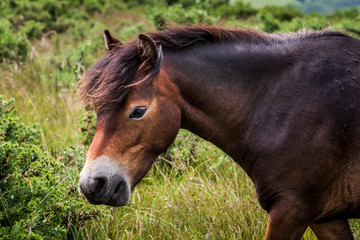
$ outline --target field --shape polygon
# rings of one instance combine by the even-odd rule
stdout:
[[[172,1],[165,2],[96,0],[86,2],[78,1],[9,1],[1,2],[0,15],[5,17],[0,19],[0,56],[2,60],[0,67],[0,170],[0,239],[247,239],[262,239],[266,233],[267,215],[257,202],[253,184],[242,169],[220,150],[211,144],[184,130],[180,131],[176,140],[166,153],[160,156],[151,170],[133,192],[130,204],[122,208],[89,205],[78,191],[77,182],[94,129],[96,118],[91,108],[81,105],[77,96],[77,83],[84,71],[106,54],[101,32],[108,27],[112,34],[124,42],[136,40],[138,34],[164,28],[168,25],[185,25],[194,24],[230,27],[248,27],[270,32],[285,32],[311,28],[317,30],[330,27],[335,30],[347,30],[353,37],[360,37],[360,8],[354,8],[323,15],[315,13],[307,14],[298,9],[278,6],[264,7],[266,1],[254,1],[254,6],[238,1],[232,5],[217,1]],[[360,237],[360,222],[352,219],[351,224],[356,239]],[[317,239],[309,229],[303,239]],[[289,1],[278,1],[280,6]],[[14,97],[15,102],[7,102]]]

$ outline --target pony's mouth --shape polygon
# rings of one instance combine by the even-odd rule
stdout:
[[[129,202],[130,196],[130,187],[124,182],[120,182],[116,187],[113,194],[112,195],[106,205],[113,206],[124,206]]]

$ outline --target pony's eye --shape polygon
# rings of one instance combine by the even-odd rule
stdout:
[[[129,118],[132,119],[139,119],[143,117],[147,109],[146,107],[137,107],[130,113]]]

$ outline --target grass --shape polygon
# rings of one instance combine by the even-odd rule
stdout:
[[[43,51],[47,51],[54,43],[45,42],[43,46],[39,46],[41,52],[37,52],[31,61],[21,66],[11,65],[7,67],[2,66],[0,73],[4,77],[1,82],[1,87],[4,91],[0,92],[6,99],[12,97],[16,99],[16,107],[19,111],[25,122],[39,122],[45,133],[43,139],[43,143],[50,144],[50,147],[63,146],[67,144],[73,143],[78,140],[75,133],[78,132],[77,126],[80,114],[82,110],[76,103],[76,92],[74,88],[63,88],[60,83],[50,81],[52,73],[54,74],[53,64],[46,64],[48,56],[44,55]]]
[[[110,26],[106,23],[112,23],[114,27],[114,32],[122,34],[119,38],[124,41],[129,41],[129,39],[135,39],[140,30],[144,29],[144,24],[136,24],[137,22],[146,21],[145,16],[137,12],[130,11],[122,13],[113,13],[109,15],[95,15],[93,20],[97,22],[96,27],[89,25],[89,29],[88,34],[85,39],[79,39],[65,34],[59,35],[55,33],[49,33],[41,39],[32,43],[32,51],[28,60],[23,63],[13,63],[0,65],[0,73],[2,77],[0,83],[0,93],[5,99],[16,98],[15,106],[19,111],[25,123],[30,122],[39,122],[43,132],[43,143],[47,145],[49,150],[52,149],[60,151],[67,146],[78,143],[80,138],[79,123],[84,110],[79,101],[76,88],[76,82],[87,68],[94,64],[98,58],[102,57],[106,53],[102,40],[102,31]]]
[[[267,223],[267,214],[262,210],[257,201],[254,187],[251,181],[241,168],[213,145],[185,131],[181,131],[168,154],[162,155],[148,174],[132,193],[130,205],[122,208],[103,207],[110,210],[111,214],[87,222],[85,226],[74,233],[76,239],[261,239],[265,235]],[[0,66],[1,79],[0,84],[1,94],[6,98],[16,97],[16,107],[26,122],[39,122],[43,131],[43,142],[49,150],[54,149],[60,152],[66,147],[80,141],[79,121],[84,111],[78,104],[76,89],[76,81],[83,71],[105,53],[102,43],[102,30],[108,28],[124,42],[135,39],[139,31],[150,31],[154,29],[151,19],[138,9],[124,12],[93,16],[98,25],[87,28],[86,34],[83,38],[75,39],[66,34],[62,35],[53,34],[33,43],[33,48],[29,61],[22,64],[4,64]],[[360,237],[359,221],[351,220],[355,238]],[[259,7],[268,4],[267,0],[250,1],[254,7]],[[303,239],[317,239],[309,229]],[[285,5],[293,1],[281,0],[273,4]],[[85,58],[77,58],[80,54]]]

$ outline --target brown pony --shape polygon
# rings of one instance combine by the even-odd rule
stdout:
[[[268,228],[265,239],[300,239],[307,227],[311,227],[319,239],[354,239],[347,219],[360,217],[360,41],[342,33],[325,30],[320,32],[306,31],[290,34],[267,34],[245,29],[230,30],[208,27],[185,27],[138,36],[140,40],[123,45],[106,30],[104,36],[108,55],[86,73],[80,83],[81,96],[85,102],[90,101],[97,114],[97,129],[85,165],[80,175],[80,187],[90,203],[117,206],[128,204],[131,191],[149,170],[158,155],[166,150],[173,141],[180,128],[187,129],[216,145],[234,159],[246,172],[254,183],[260,204],[269,214]]]

